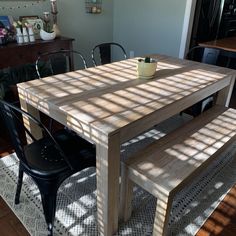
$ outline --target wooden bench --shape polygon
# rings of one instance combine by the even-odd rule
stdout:
[[[206,168],[213,160],[235,140],[236,128],[236,110],[218,106],[214,107],[181,127],[163,137],[137,153],[122,163],[122,170],[121,209],[124,211],[120,213],[122,218],[127,221],[131,214],[131,203],[133,191],[133,183],[137,184],[157,198],[157,202],[155,218],[153,230],[153,235],[165,235],[167,229],[172,202],[176,192],[181,190]]]

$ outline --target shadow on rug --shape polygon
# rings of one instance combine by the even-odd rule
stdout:
[[[197,231],[217,206],[236,181],[236,160],[233,158],[236,151],[236,146],[233,146],[222,154],[221,158],[217,161],[200,176],[189,186],[182,191],[176,196],[172,207],[172,211],[169,226],[169,235],[195,235]],[[80,235],[93,236],[97,235],[96,214],[96,175],[95,168],[90,168],[74,175],[66,180],[61,186],[58,193],[57,204],[56,217],[54,229],[55,235],[66,235],[71,236]],[[14,199],[18,170],[18,162],[14,153],[0,160],[0,194],[31,234],[35,236],[42,236],[47,235],[46,226],[42,209],[40,195],[38,190],[31,178],[25,175],[19,205],[14,205]],[[140,188],[136,187],[133,202],[133,211],[131,219],[125,224],[120,223],[117,235],[122,235],[145,236],[152,235],[152,228],[154,219],[156,199],[151,195]],[[152,139],[157,139],[164,135],[159,126],[158,129],[153,129],[122,146],[123,149],[132,144],[140,146],[140,141],[144,145],[148,144]],[[137,149],[137,146],[128,151],[122,152],[124,157]]]

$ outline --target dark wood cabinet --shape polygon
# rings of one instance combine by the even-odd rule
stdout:
[[[36,72],[34,64],[40,54],[44,53],[49,52],[57,51],[62,49],[67,50],[73,50],[72,41],[73,43],[74,39],[64,37],[60,37],[50,41],[37,40],[33,43],[23,43],[25,44],[10,43],[6,45],[0,47],[0,81],[2,76],[4,78],[4,82],[2,82],[4,87],[4,99],[11,102],[14,102],[18,100],[18,96],[16,84],[25,81],[37,78]],[[71,64],[73,64],[73,58],[70,58]]]
[[[54,39],[56,40],[48,41],[36,40],[36,42],[32,43],[23,44],[11,43],[8,44],[0,47],[0,69],[22,65],[29,63],[34,63],[36,60],[39,54],[43,53],[48,52],[56,51],[62,49],[68,50],[72,50],[73,48],[72,43],[74,39],[63,37],[58,38]]]

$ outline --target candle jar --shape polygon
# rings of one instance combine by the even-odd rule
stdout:
[[[57,13],[58,15],[56,0],[50,0],[51,4],[51,12],[53,19],[53,24],[57,24]]]
[[[21,29],[20,28],[16,28],[16,34],[18,35],[22,34]]]
[[[28,28],[29,40],[31,42],[35,42],[35,38],[34,33],[32,27],[30,27]]]
[[[50,0],[51,4],[51,12],[53,13],[57,13],[57,9],[56,0]]]
[[[29,41],[28,33],[26,27],[23,27],[22,29],[23,39],[24,43],[28,43]]]
[[[98,7],[94,6],[92,8],[92,13],[96,13],[97,12],[97,8]]]
[[[16,28],[16,39],[18,44],[20,44],[24,42],[22,33],[20,28]]]

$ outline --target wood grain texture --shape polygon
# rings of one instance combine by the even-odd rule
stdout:
[[[198,232],[196,236],[236,236],[236,186],[234,186],[215,210]],[[22,224],[13,224],[15,225],[8,224],[9,219],[8,215],[12,215],[12,220],[16,223],[17,218],[1,197],[0,198],[0,217],[1,231],[1,235],[5,236],[9,236],[8,232],[15,230],[20,233],[20,236],[29,236],[29,234]],[[14,151],[8,138],[6,138],[7,133],[3,132],[4,128],[3,124],[0,123],[1,130],[0,135],[0,157],[4,157],[4,156],[8,155]],[[20,228],[22,229],[18,229],[18,225]]]
[[[211,41],[199,43],[200,46],[214,48],[220,49],[233,52],[236,52],[236,37],[227,37],[229,38],[224,38]]]
[[[236,71],[228,69],[160,55],[151,55],[158,59],[157,72],[152,80],[143,80],[137,79],[136,69],[137,59],[131,59],[84,70],[76,71],[18,84],[18,90],[24,109],[35,108],[43,112],[59,122],[75,131],[88,140],[94,142],[97,147],[98,214],[99,228],[102,235],[110,235],[116,231],[118,219],[118,208],[119,190],[118,184],[120,158],[119,145],[153,126],[212,94],[225,89],[225,93],[219,93],[222,103],[226,103],[226,93],[230,98],[229,88],[234,81]],[[113,172],[114,176],[110,178]]]
[[[216,106],[183,126],[151,144],[144,149],[138,152],[125,161],[125,165],[124,178],[128,178],[135,183],[139,185],[157,198],[157,204],[156,213],[153,231],[153,235],[157,236],[166,234],[167,227],[171,205],[175,194],[189,183],[214,160],[216,159],[223,150],[235,141],[236,131],[236,110],[218,106]],[[130,211],[132,184],[126,179],[122,198],[124,202],[125,209],[122,218],[126,220],[130,215]]]
[[[96,161],[97,173],[97,201],[98,219],[98,223],[99,231],[101,235],[112,235],[118,228],[118,223],[119,197],[119,185],[120,165],[120,161],[119,157],[120,149],[119,134],[112,136],[107,144],[103,143],[97,144],[96,147],[97,163]]]
[[[28,63],[35,63],[39,55],[43,53],[50,52],[58,51],[62,49],[67,50],[72,50],[72,42],[74,39],[62,37],[60,37],[53,40],[45,41],[41,40],[37,40],[33,43],[27,43],[21,44],[13,43],[9,43],[3,47],[0,47],[1,60],[0,61],[0,69],[4,69],[10,67],[15,67],[20,65],[24,65]]]
[[[197,233],[196,236],[235,236],[236,234],[236,186],[234,186],[219,205],[201,228]]]
[[[0,196],[0,222],[1,232],[1,236],[28,236],[30,235],[24,227],[22,223],[20,221],[14,214]]]

